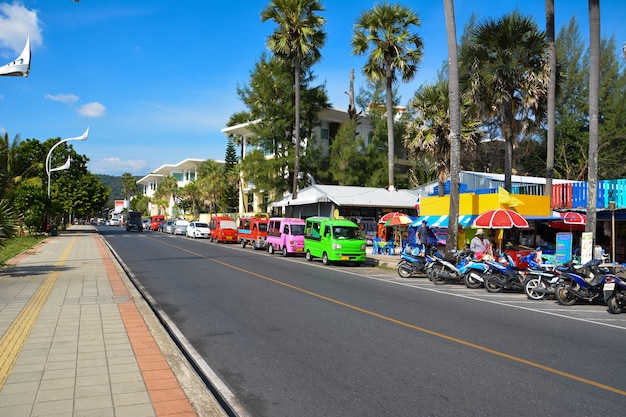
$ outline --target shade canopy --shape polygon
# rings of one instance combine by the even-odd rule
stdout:
[[[409,216],[404,213],[400,212],[389,212],[384,215],[379,219],[379,223],[383,223],[384,224],[394,217],[407,217]]]
[[[392,217],[383,224],[386,226],[407,226],[411,224],[415,221],[415,218],[407,215],[404,215],[400,216],[396,216]]]
[[[585,225],[586,223],[586,215],[581,213],[575,212],[564,212],[560,214],[562,218],[564,223],[570,225]]]
[[[509,229],[514,227],[521,228],[528,228],[529,226],[527,221],[518,213],[512,210],[506,209],[494,209],[481,213],[475,220],[473,226],[475,227],[495,229]]]

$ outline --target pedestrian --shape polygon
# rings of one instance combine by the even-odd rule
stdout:
[[[421,226],[418,231],[417,235],[418,239],[418,245],[421,246],[427,246],[428,244],[428,239],[429,233],[428,224],[426,220],[422,220]]]
[[[466,249],[467,246],[466,237],[465,231],[462,225],[459,224],[458,227],[457,244],[457,248],[458,250],[462,250]]]
[[[478,259],[488,259],[491,255],[491,245],[488,239],[484,237],[484,232],[482,228],[476,231],[475,237],[471,240],[470,245],[470,249],[474,255]]]

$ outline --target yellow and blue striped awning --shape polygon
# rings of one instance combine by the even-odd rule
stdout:
[[[438,215],[432,215],[428,216],[421,216],[417,218],[417,220],[410,224],[410,227],[419,227],[424,219],[427,222],[429,227],[437,227],[446,228],[448,227],[449,217],[448,215],[436,216]],[[471,226],[477,215],[459,215],[459,225],[465,228]]]

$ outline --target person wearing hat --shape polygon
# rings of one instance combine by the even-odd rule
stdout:
[[[482,228],[476,231],[475,237],[471,240],[470,245],[470,249],[474,255],[478,260],[482,259],[484,255],[487,255],[491,253],[491,246],[489,240],[484,237],[484,232]]]

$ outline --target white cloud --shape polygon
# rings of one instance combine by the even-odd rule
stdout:
[[[0,53],[4,56],[12,56],[16,53],[20,53],[24,47],[27,38],[30,36],[31,48],[42,44],[42,35],[36,10],[29,10],[20,3],[16,2],[12,4],[4,3],[0,4]]]
[[[105,114],[105,106],[100,103],[96,102],[91,102],[81,106],[78,110],[78,113],[83,116],[90,117],[103,117]]]
[[[44,97],[49,100],[65,103],[69,104],[73,104],[79,100],[79,97],[75,95],[71,94],[55,94],[57,95],[46,94]]]
[[[115,158],[106,158],[89,162],[88,166],[90,172],[97,174],[116,175],[120,175],[126,172],[130,172],[134,175],[140,175],[147,171],[147,163],[142,160],[123,160],[113,157]]]

